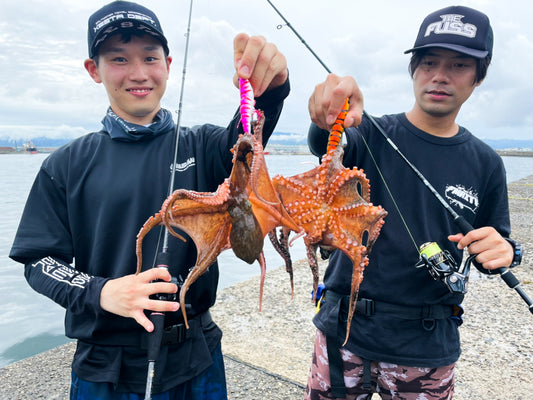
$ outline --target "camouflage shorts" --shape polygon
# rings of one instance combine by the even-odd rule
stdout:
[[[344,371],[344,380],[346,388],[346,400],[370,400],[373,393],[378,393],[384,400],[439,400],[452,399],[454,386],[454,364],[445,367],[431,368],[405,367],[390,363],[372,361],[370,365],[371,369],[371,390],[363,389],[363,360],[346,349],[341,349]],[[315,400],[336,399],[331,395],[329,368],[325,336],[317,329],[313,357],[304,400]]]

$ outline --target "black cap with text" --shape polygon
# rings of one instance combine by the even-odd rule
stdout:
[[[421,26],[413,48],[405,51],[404,53],[412,52],[423,48],[436,47],[444,48],[452,50],[478,58],[484,58],[488,55],[492,57],[493,39],[493,34],[489,19],[485,14],[474,9],[462,6],[450,6],[434,12],[428,15],[424,20]]]
[[[160,41],[167,55],[169,51],[167,40],[164,35],[161,26],[157,17],[153,12],[145,7],[135,3],[126,1],[115,1],[103,7],[90,16],[88,23],[88,37],[89,57],[92,58],[96,55],[99,47],[109,36],[120,30],[129,30],[136,29],[151,35]]]

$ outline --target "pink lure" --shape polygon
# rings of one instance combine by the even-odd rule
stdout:
[[[241,99],[240,105],[241,121],[243,128],[244,133],[251,134],[251,128],[252,118],[255,110],[254,109],[255,102],[254,99],[253,90],[249,81],[241,78],[239,78],[239,83]]]

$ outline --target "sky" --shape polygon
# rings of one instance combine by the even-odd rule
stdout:
[[[90,14],[108,2],[103,0],[2,0],[0,7],[0,65],[4,96],[0,98],[0,136],[25,140],[37,137],[72,138],[100,129],[100,122],[109,103],[103,86],[92,81],[83,66],[87,53],[87,20]],[[292,89],[276,130],[291,136],[305,136],[309,125],[307,102],[316,85],[326,80],[327,72],[269,4],[266,0],[195,0],[192,4],[192,15],[187,62],[184,69],[184,56],[190,0],[145,0],[139,2],[154,11],[160,19],[173,59],[167,90],[161,105],[172,111],[176,118],[182,83],[184,81],[181,125],[188,126],[205,123],[227,125],[239,103],[239,92],[233,85],[233,37],[240,32],[263,36],[278,47],[287,58]],[[364,95],[366,112],[376,116],[410,110],[413,104],[412,81],[406,69],[410,58],[402,52],[412,46],[423,18],[433,11],[455,3],[438,0],[372,0],[271,0],[276,7],[331,71],[341,76],[350,75],[356,79]],[[533,29],[531,22],[533,2],[518,0],[465,0],[460,4],[481,10],[489,16],[495,35],[493,61],[485,80],[461,110],[457,121],[482,139],[533,139],[533,78],[530,72],[533,65]]]

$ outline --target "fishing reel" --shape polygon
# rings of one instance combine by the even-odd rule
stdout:
[[[182,284],[180,284],[177,278],[173,276],[172,276],[170,281],[164,281],[159,279],[157,280],[152,281],[152,283],[159,282],[173,283],[177,285],[178,289],[177,293],[158,293],[150,295],[149,298],[153,300],[160,300],[165,301],[174,302],[178,301],[179,297],[179,290],[181,288]]]
[[[433,242],[428,242],[420,246],[420,258],[415,267],[418,268],[425,267],[434,279],[442,281],[447,287],[451,293],[464,294],[467,292],[468,278],[471,262],[476,256],[474,255],[469,256],[461,271],[460,267],[448,251],[441,249],[437,243]]]

